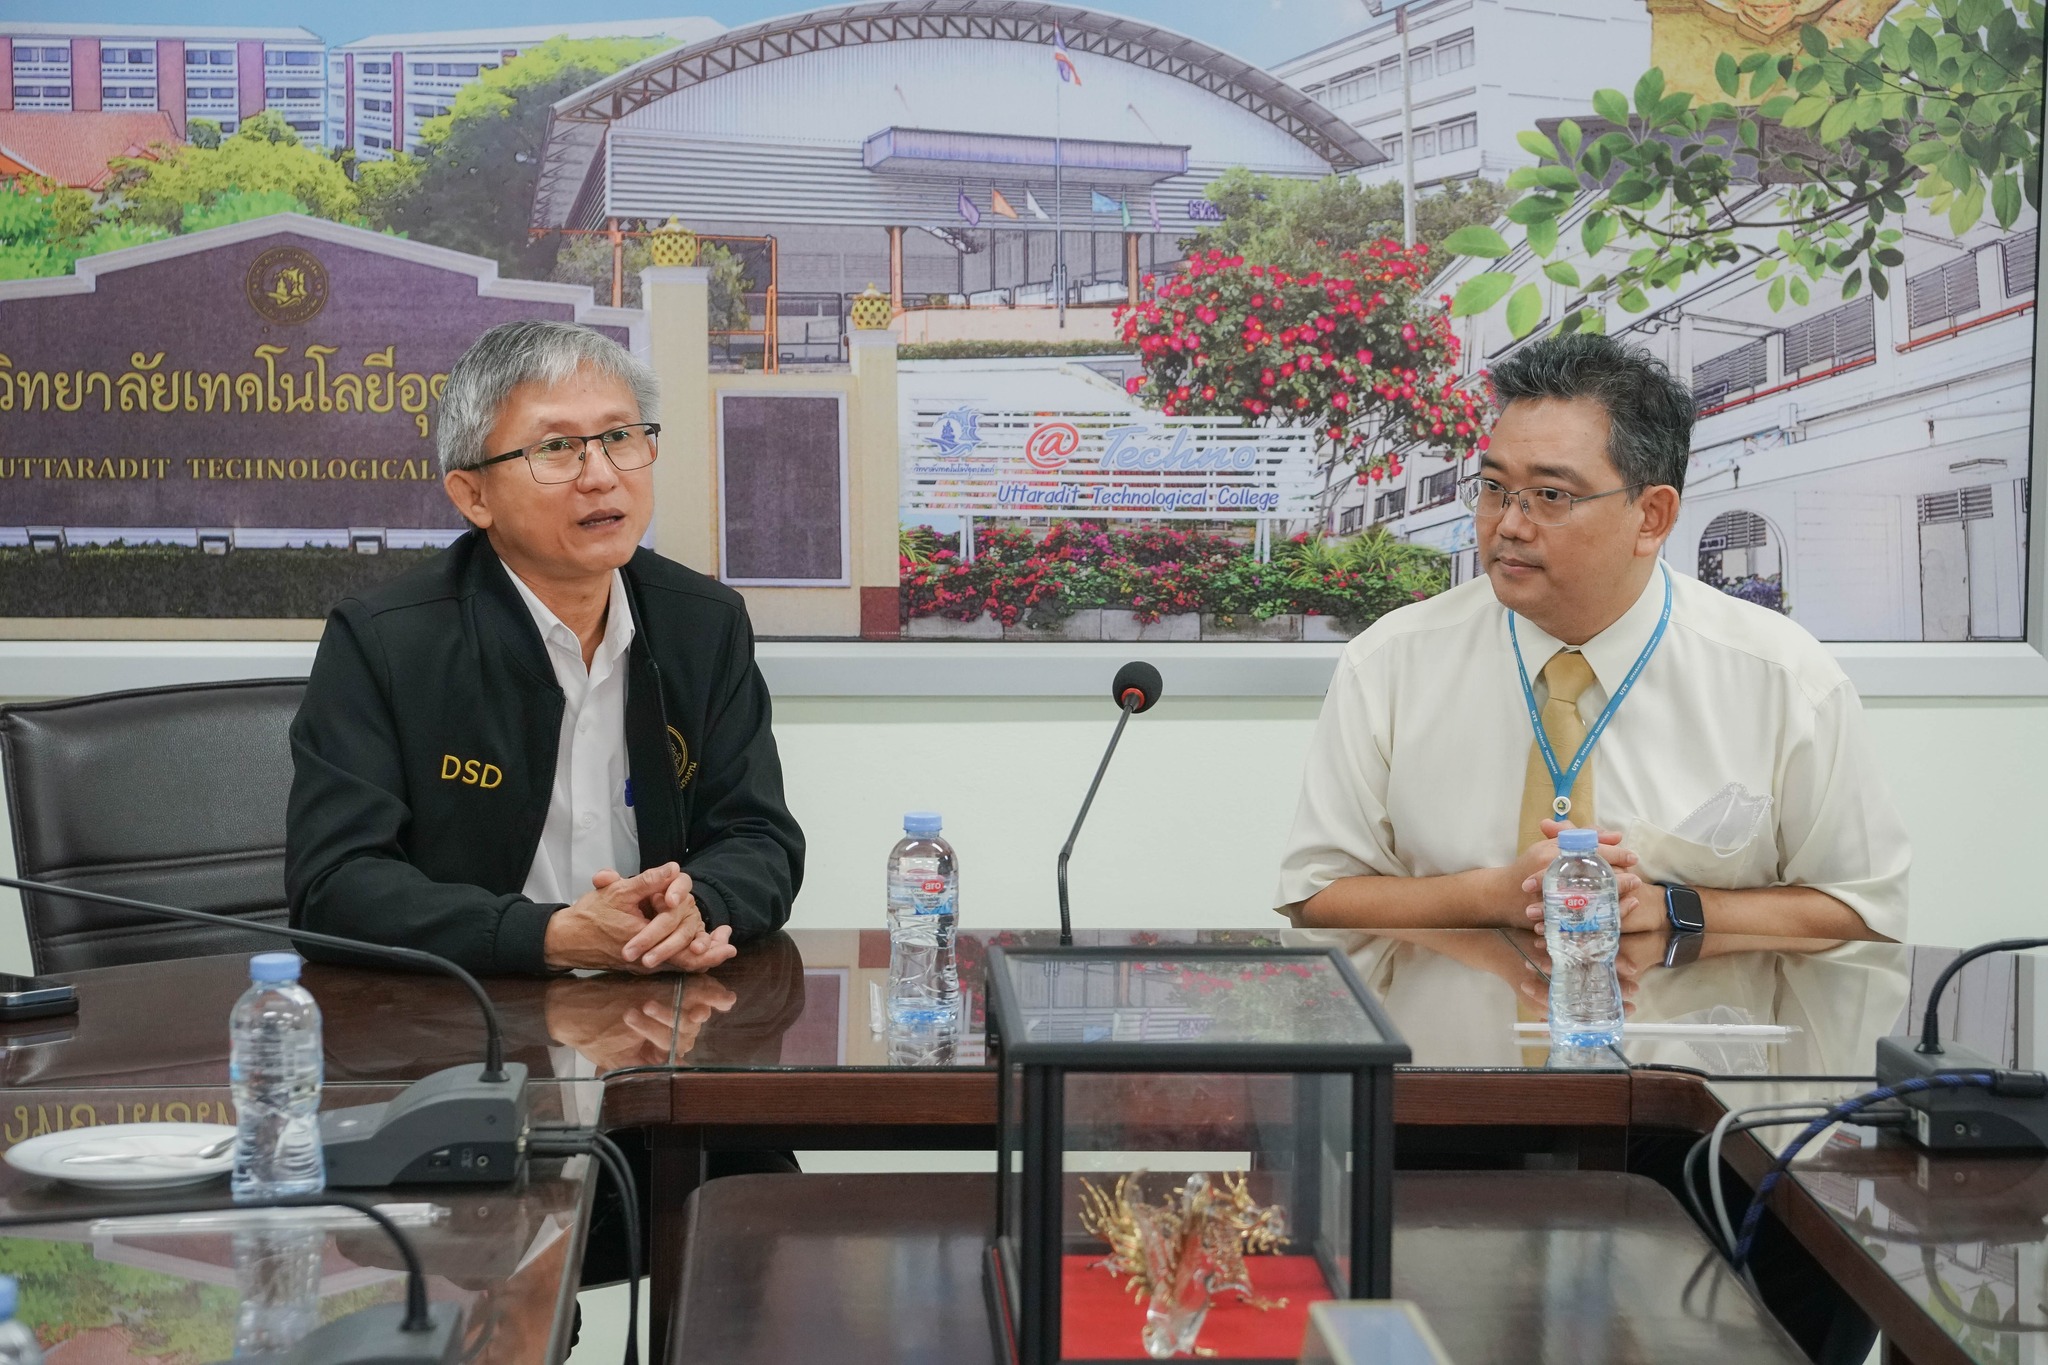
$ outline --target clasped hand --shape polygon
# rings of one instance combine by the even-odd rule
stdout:
[[[1655,891],[1634,871],[1640,856],[1622,846],[1622,833],[1603,830],[1599,832],[1600,853],[1615,873],[1621,920],[1620,927],[1625,934],[1660,929],[1668,923],[1660,901],[1654,895],[1645,902],[1645,888]],[[1529,847],[1505,874],[1513,890],[1508,894],[1524,903],[1520,920],[1510,917],[1510,922],[1543,933],[1544,909],[1541,898],[1542,876],[1558,855],[1557,836],[1568,824],[1546,819],[1539,825],[1543,838]]]
[[[589,968],[647,974],[664,970],[703,972],[735,956],[728,925],[708,931],[693,893],[693,880],[673,862],[625,878],[609,868],[594,874],[592,890],[557,912],[549,919],[544,944],[545,962],[554,969]]]

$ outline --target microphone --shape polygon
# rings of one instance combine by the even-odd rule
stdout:
[[[1131,715],[1148,710],[1159,700],[1163,690],[1163,681],[1157,668],[1144,661],[1131,661],[1120,668],[1113,679],[1110,694],[1119,706],[1121,714],[1071,830],[1058,856],[1057,879],[1061,926],[1060,943],[1062,947],[1072,946],[1067,868],[1075,843],[1123,730]]]
[[[525,1064],[503,1062],[503,1026],[493,1002],[476,978],[455,962],[426,951],[371,943],[287,926],[273,925],[33,880],[0,876],[0,886],[261,934],[371,957],[451,976],[470,992],[482,1013],[486,1032],[485,1063],[442,1069],[419,1079],[390,1101],[321,1112],[320,1123],[328,1181],[338,1187],[372,1187],[424,1183],[506,1184],[516,1178],[524,1154],[528,1125]]]
[[[454,1303],[429,1303],[424,1269],[415,1247],[391,1218],[368,1201],[329,1193],[283,1196],[224,1205],[219,1199],[129,1202],[94,1212],[108,1219],[173,1216],[234,1210],[339,1207],[351,1208],[377,1224],[397,1246],[406,1266],[406,1290],[403,1304],[378,1304],[346,1315],[315,1330],[281,1357],[285,1365],[452,1365],[462,1355],[462,1308]],[[47,1209],[0,1216],[0,1228],[17,1228],[79,1220],[79,1210]]]

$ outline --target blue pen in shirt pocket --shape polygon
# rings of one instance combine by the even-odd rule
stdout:
[[[624,781],[623,797],[625,805],[629,808],[634,807],[633,781],[629,778]]]

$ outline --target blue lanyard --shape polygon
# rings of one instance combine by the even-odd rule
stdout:
[[[1568,768],[1561,769],[1541,722],[1539,710],[1519,646],[1513,612],[1508,613],[1508,626],[1525,702],[1537,745],[1551,777],[1554,793],[1553,809],[1560,820],[1569,816],[1571,809],[1570,793],[1581,770],[1590,757],[1598,741],[1657,648],[1666,631],[1672,610],[1672,589],[1669,571],[1660,563],[1659,567],[1664,576],[1664,599],[1661,613],[1654,632],[1614,694],[1589,730]]]

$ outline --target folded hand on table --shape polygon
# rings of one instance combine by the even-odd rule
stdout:
[[[1599,852],[1614,871],[1623,933],[1635,933],[1663,928],[1669,923],[1661,901],[1634,870],[1640,861],[1638,855],[1622,846],[1621,832],[1601,830]],[[1557,834],[1570,826],[1559,821],[1543,820],[1540,827],[1543,838],[1524,852],[1512,870],[1521,873],[1519,888],[1526,903],[1522,912],[1528,925],[1540,933],[1543,927],[1542,876],[1558,855]]]
[[[557,968],[590,968],[645,973],[663,970],[702,972],[736,955],[727,926],[707,931],[688,875],[672,862],[626,878],[607,868],[593,876],[593,890],[549,918],[544,949],[547,965]]]

